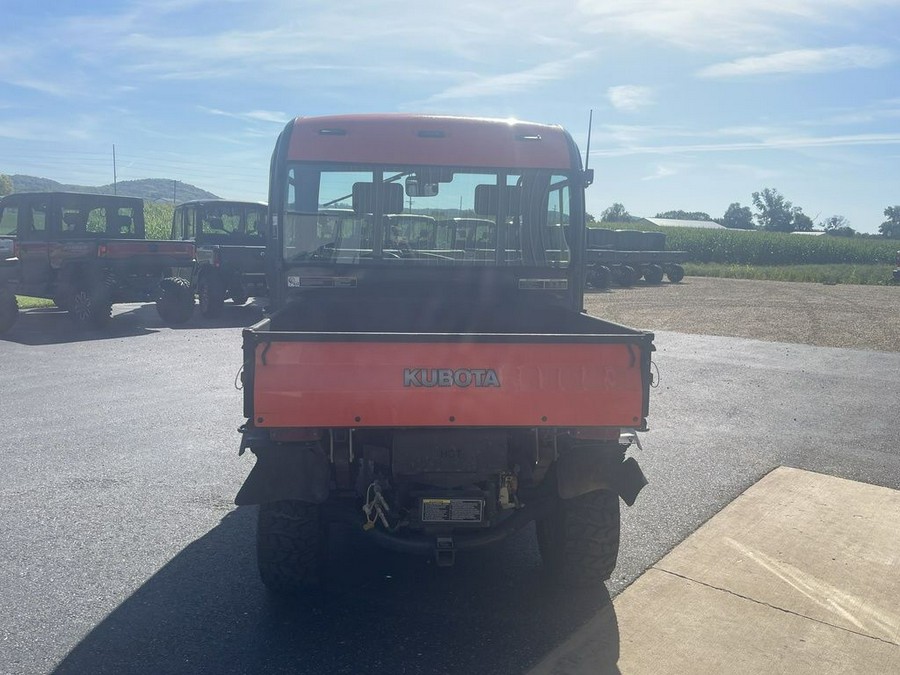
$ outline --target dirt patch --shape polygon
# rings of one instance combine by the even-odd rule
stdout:
[[[657,286],[641,286],[586,292],[585,308],[590,314],[638,328],[739,337],[825,346],[900,352],[900,286],[862,286],[688,277],[680,284],[663,283]]]

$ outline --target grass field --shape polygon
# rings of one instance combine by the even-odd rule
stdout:
[[[20,309],[25,309],[43,307],[51,307],[55,306],[52,300],[37,298],[26,296],[16,296],[18,303]]]
[[[144,205],[144,209],[145,229],[147,238],[152,239],[168,239],[171,235],[172,220],[175,207],[171,204],[150,202],[145,200]]]
[[[809,282],[832,284],[891,285],[893,265],[875,264],[870,265],[858,264],[780,265],[750,265],[707,263],[688,263],[684,265],[686,275],[693,276],[780,281]]]

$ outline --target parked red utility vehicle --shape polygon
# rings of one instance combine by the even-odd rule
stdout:
[[[584,189],[591,179],[570,136],[561,127],[513,121],[408,115],[352,115],[294,119],[279,136],[271,163],[268,254],[272,315],[244,331],[244,424],[241,446],[257,455],[255,465],[236,498],[237,504],[259,504],[257,551],[260,576],[269,589],[294,591],[314,581],[329,526],[338,520],[393,550],[431,555],[439,565],[453,564],[456,553],[495,542],[536,520],[539,547],[546,566],[569,581],[607,580],[616,563],[619,539],[619,498],[631,505],[646,481],[634,458],[625,458],[635,430],[646,429],[654,336],[583,313]],[[442,237],[440,223],[457,224],[459,231]],[[483,230],[489,235],[469,246],[469,235]]]
[[[78,324],[100,327],[110,321],[112,304],[131,302],[155,302],[160,316],[168,324],[182,324],[191,318],[194,303],[189,281],[173,275],[173,268],[193,266],[196,251],[192,242],[153,240],[145,239],[143,201],[137,198],[68,192],[36,192],[7,194],[0,202],[0,230],[12,244],[11,256],[0,260],[0,334],[11,327],[18,313],[15,295],[23,295],[50,299],[60,308],[68,311]]]

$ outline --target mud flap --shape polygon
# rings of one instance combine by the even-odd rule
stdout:
[[[640,491],[648,482],[635,459],[630,457],[622,461],[605,461],[595,448],[577,448],[565,453],[557,460],[556,469],[557,484],[559,495],[562,499],[570,499],[600,489],[610,489],[616,492],[628,506],[633,505]]]
[[[328,459],[323,449],[317,445],[308,444],[301,446],[269,446],[253,450],[257,456],[256,463],[235,498],[235,504],[240,505],[256,504],[284,500],[297,500],[316,504],[324,502],[329,495],[330,471]]]

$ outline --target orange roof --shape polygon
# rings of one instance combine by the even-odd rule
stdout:
[[[369,164],[428,165],[476,167],[540,168],[570,170],[573,164],[569,134],[559,126],[499,119],[403,114],[360,114],[316,117],[299,117],[294,120],[287,160],[354,162]],[[580,169],[580,158],[574,164]]]

